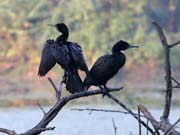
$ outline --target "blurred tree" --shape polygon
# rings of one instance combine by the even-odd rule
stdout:
[[[156,68],[160,62],[161,50],[159,43],[159,40],[151,29],[151,21],[147,21],[147,17],[157,21],[167,30],[173,32],[178,32],[180,25],[180,13],[179,15],[180,8],[178,0],[171,1],[167,0],[145,0],[83,0],[42,0],[44,1],[28,0],[8,0],[0,2],[0,22],[1,26],[0,31],[0,53],[0,59],[19,59],[19,62],[26,62],[30,64],[38,65],[40,56],[40,52],[44,42],[49,38],[54,39],[58,36],[59,32],[46,25],[50,23],[53,24],[59,22],[64,22],[69,26],[70,32],[69,40],[79,43],[82,47],[89,65],[90,65],[95,61],[97,57],[105,53],[110,52],[114,43],[121,39],[127,40],[133,44],[140,45],[140,49],[136,51],[128,51],[130,57],[127,63],[126,70],[131,69],[136,64],[143,64],[147,61],[151,61],[151,65],[154,61],[154,68]],[[174,59],[178,59],[178,55],[174,55]],[[180,36],[176,33],[176,37]],[[154,59],[158,59],[157,63]]]

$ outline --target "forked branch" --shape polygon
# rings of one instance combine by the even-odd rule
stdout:
[[[44,116],[38,124],[31,129],[23,133],[19,134],[18,134],[13,131],[6,129],[1,129],[0,127],[0,132],[7,133],[5,134],[12,135],[37,135],[44,131],[48,130],[52,130],[56,127],[48,128],[47,127],[47,126],[56,116],[59,112],[69,101],[83,97],[91,96],[105,93],[102,91],[104,90],[98,89],[97,90],[87,91],[77,93],[69,95],[69,96],[64,97],[57,101],[55,105],[46,113],[45,112]],[[119,87],[121,88],[112,88],[108,89],[108,93],[109,92],[119,91],[123,89],[123,87]]]

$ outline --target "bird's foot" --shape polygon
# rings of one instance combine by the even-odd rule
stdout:
[[[109,88],[105,87],[104,88],[100,87],[101,90],[103,95],[102,96],[104,99],[104,96],[108,94],[109,92]]]

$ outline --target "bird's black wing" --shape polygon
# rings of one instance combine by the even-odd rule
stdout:
[[[114,63],[115,65],[114,61],[114,57],[113,59],[112,55],[106,55],[99,57],[96,61],[92,67],[90,71],[91,76],[92,75],[94,79],[100,79],[104,77],[104,76],[108,77],[109,75],[107,74],[111,73],[114,68]]]
[[[76,43],[69,43],[69,47],[71,55],[75,63],[80,70],[81,68],[81,70],[86,72],[87,75],[89,71],[88,69],[88,66],[87,65],[84,57],[83,54],[81,47]]]
[[[56,40],[51,48],[52,53],[55,58],[57,63],[64,69],[67,69],[70,63],[69,49],[68,48],[66,45],[60,42],[56,42]]]
[[[46,75],[49,70],[56,64],[56,60],[55,60],[54,56],[53,56],[50,48],[52,47],[50,46],[54,44],[54,40],[47,40],[46,43],[45,43],[43,48],[42,51],[41,59],[39,67],[38,74],[39,76],[43,76]]]

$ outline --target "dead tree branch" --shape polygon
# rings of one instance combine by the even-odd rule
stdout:
[[[176,46],[180,44],[180,41],[177,42],[170,45],[169,44],[169,48],[175,47]]]
[[[179,82],[173,77],[170,78],[177,84],[177,85],[172,88],[180,88],[180,82]]]
[[[141,135],[141,123],[140,120],[141,122],[140,110],[138,106],[138,118],[139,130],[139,135]]]
[[[156,120],[152,115],[146,108],[146,107],[141,104],[137,106],[139,107],[141,111],[144,115],[145,116],[149,118],[149,120],[153,126],[157,133],[158,130],[163,130],[161,131],[166,132],[168,128],[169,129],[173,126],[168,122],[167,124],[167,121],[159,121],[161,122],[156,121]],[[170,130],[168,135],[179,135],[179,132],[173,129],[171,131]]]
[[[6,129],[2,128],[0,128],[0,132],[10,135],[19,135],[17,133],[11,130]]]
[[[44,116],[46,113],[43,107],[38,103],[37,104],[37,105],[43,113]]]
[[[90,115],[92,112],[106,112],[119,113],[131,115],[129,112],[125,111],[114,110],[100,109],[87,108],[81,109],[83,108],[79,109],[81,108],[71,108],[71,110],[82,111],[89,111]],[[147,116],[141,115],[140,116],[147,119],[148,120],[150,119],[146,117]],[[137,116],[140,114],[135,113],[133,114]]]
[[[115,123],[114,118],[112,118],[113,127],[114,131],[114,135],[117,135],[117,127]]]
[[[180,41],[177,42],[171,45],[169,45],[166,39],[165,34],[164,34],[162,29],[157,22],[153,22],[153,24],[156,29],[160,39],[163,47],[165,71],[166,89],[166,94],[165,99],[164,110],[161,119],[161,121],[159,122],[161,126],[157,125],[158,123],[151,122],[154,127],[154,128],[159,129],[159,128],[164,132],[168,131],[166,130],[168,129],[172,127],[172,126],[169,122],[169,116],[171,108],[172,93],[172,89],[177,87],[178,89],[179,85],[179,82],[172,77],[171,74],[171,70],[170,53],[170,49],[175,46],[179,44],[180,42]],[[170,135],[175,135],[180,134],[179,132],[177,132],[174,128],[167,134]],[[178,85],[175,87],[172,86],[172,80]],[[149,114],[151,113],[147,113],[148,111],[149,110],[145,110],[146,113],[151,117],[153,116],[151,115]]]
[[[166,120],[167,120],[169,115],[171,106],[172,90],[171,72],[170,54],[170,49],[165,36],[160,26],[155,22],[153,22],[153,24],[155,27],[158,33],[160,39],[163,46],[164,57],[165,71],[166,89],[166,96],[165,100],[164,111],[162,117]]]
[[[56,104],[46,113],[45,114],[41,121],[35,126],[31,129],[23,133],[19,134],[17,134],[13,131],[11,131],[7,129],[0,129],[0,132],[7,133],[5,134],[12,135],[37,135],[44,131],[49,130],[53,130],[55,127],[46,128],[49,123],[54,119],[59,112],[69,101],[80,98],[81,97],[94,96],[92,95],[102,94],[104,93],[103,90],[99,89],[98,90],[88,91],[81,92],[69,95],[69,96],[64,97],[56,102]],[[109,92],[119,91],[123,89],[123,87],[119,88],[113,88],[108,89],[108,93]],[[53,84],[52,82],[51,84]]]
[[[170,128],[166,131],[164,135],[167,135],[180,121],[180,117]]]
[[[124,104],[116,98],[111,94],[110,93],[106,93],[107,96],[119,105],[128,112],[137,120],[138,120],[138,116],[132,111],[130,110],[132,109],[130,109]],[[154,134],[154,132],[144,121],[140,120],[140,123],[146,128],[153,134]]]
[[[139,105],[138,106],[138,107],[140,110],[144,115],[145,116],[147,117],[153,126],[156,132],[157,131],[160,129],[159,124],[160,123],[156,121],[156,120],[148,110],[141,104]]]
[[[61,99],[61,95],[62,89],[59,89],[58,91],[58,89],[51,78],[49,76],[48,79],[55,91],[56,96],[56,100],[59,101]],[[60,86],[61,85],[63,85],[61,80]],[[62,87],[61,86],[61,88],[62,88]]]

